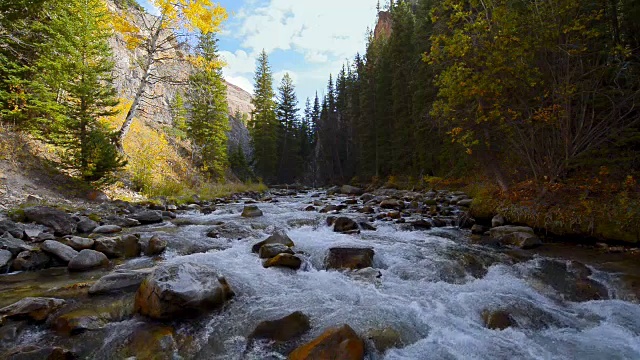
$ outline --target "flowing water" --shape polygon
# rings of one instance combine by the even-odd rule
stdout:
[[[264,217],[246,219],[240,218],[243,203],[220,206],[213,214],[188,213],[179,217],[201,224],[176,227],[169,224],[146,228],[151,233],[162,233],[170,239],[170,247],[161,262],[190,262],[208,264],[226,278],[237,295],[224,309],[196,320],[178,321],[170,324],[175,330],[176,348],[172,358],[210,359],[284,359],[287,354],[264,343],[248,344],[247,337],[259,322],[283,317],[295,311],[301,311],[310,317],[312,329],[291,347],[310,340],[329,327],[348,324],[363,336],[370,329],[395,328],[400,334],[404,347],[391,349],[384,354],[378,353],[368,343],[367,359],[640,359],[640,307],[635,296],[621,281],[622,274],[594,269],[589,277],[605,287],[609,300],[569,302],[562,290],[549,285],[540,274],[551,254],[517,253],[474,245],[468,232],[453,227],[427,230],[414,230],[394,222],[376,221],[377,231],[365,231],[357,235],[338,234],[325,224],[326,214],[302,211],[314,198],[304,195],[279,197],[277,203],[258,203]],[[11,345],[39,343],[62,345],[87,358],[106,359],[124,356],[119,350],[134,331],[160,325],[135,317],[126,317],[120,321],[111,322],[102,329],[70,337],[54,335],[44,327],[27,328]],[[274,268],[264,269],[258,255],[251,253],[251,246],[269,235],[275,229],[285,229],[304,261],[302,269],[297,271]],[[375,250],[374,265],[382,277],[323,270],[323,261],[329,247],[370,247]],[[507,309],[518,325],[501,331],[486,329],[480,313],[487,309]],[[243,232],[244,239],[209,238],[204,234],[218,222],[230,223]],[[119,268],[144,268],[152,263],[151,259],[142,258],[120,264]],[[556,261],[564,266],[569,258],[564,254]],[[326,201],[337,204],[346,198],[336,197]],[[184,255],[197,249],[213,249],[206,252]],[[18,289],[9,287],[5,278],[3,292]],[[358,219],[363,215],[344,211],[348,215]],[[53,277],[50,281],[74,281]]]

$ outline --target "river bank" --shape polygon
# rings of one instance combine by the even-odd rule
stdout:
[[[0,308],[28,298],[50,298],[49,311],[18,316],[1,309],[0,352],[7,358],[26,358],[58,352],[69,358],[113,359],[134,356],[140,359],[181,357],[187,359],[261,359],[306,358],[321,345],[343,337],[349,340],[348,355],[368,359],[418,359],[428,353],[440,358],[568,358],[631,358],[639,356],[640,315],[637,252],[612,253],[597,249],[542,242],[535,247],[523,246],[508,238],[479,234],[466,215],[471,198],[460,192],[411,192],[386,189],[364,194],[358,188],[322,190],[273,190],[265,194],[250,193],[211,202],[136,205],[122,202],[104,205],[100,219],[92,216],[103,230],[77,234],[77,226],[92,214],[73,211],[67,213],[77,225],[72,235],[107,245],[112,238],[115,245],[108,264],[85,271],[69,271],[51,250],[43,250],[50,258],[56,257],[57,265],[39,270],[12,272],[0,276]],[[193,315],[170,309],[181,298],[161,298],[158,303],[140,301],[145,287],[180,292],[161,279],[162,271],[172,270],[196,298],[208,287],[221,291],[204,297],[216,301],[192,308]],[[70,236],[55,234],[54,226],[26,224],[28,236],[69,244]],[[146,224],[120,226],[121,231],[110,234],[100,233],[116,219],[144,219]],[[273,330],[285,324],[297,330],[284,334]],[[26,246],[42,247],[43,242],[26,239]],[[107,249],[93,246],[94,251],[107,253]],[[148,252],[153,243],[157,250]]]

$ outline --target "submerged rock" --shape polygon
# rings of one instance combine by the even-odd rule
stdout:
[[[496,311],[484,310],[482,313],[482,318],[484,323],[487,328],[494,330],[503,330],[507,328],[515,325],[509,313],[500,310]]]
[[[281,253],[272,258],[269,259],[264,262],[263,265],[265,268],[276,267],[283,267],[292,269],[296,270],[300,268],[302,264],[302,260],[294,255],[287,253]]]
[[[54,256],[63,262],[66,266],[74,257],[78,255],[78,252],[71,247],[57,241],[51,240],[47,240],[42,243],[41,248],[44,251]]]
[[[404,346],[401,336],[400,332],[395,329],[390,327],[379,329],[373,329],[367,332],[366,337],[368,339],[373,343],[377,351],[383,353],[392,348],[400,348]]]
[[[42,359],[53,360],[75,360],[79,358],[72,351],[59,347],[40,347],[29,345],[29,346],[13,349],[7,354],[7,360],[38,360]]]
[[[61,333],[68,335],[76,335],[86,331],[102,329],[105,325],[105,322],[97,311],[92,311],[80,310],[67,313],[60,316],[53,320],[52,325],[53,329]]]
[[[325,267],[328,269],[362,269],[372,267],[373,263],[374,251],[372,248],[341,248],[331,248],[325,260]]]
[[[266,239],[253,245],[252,250],[253,253],[258,253],[263,245],[272,244],[280,244],[284,245],[288,247],[292,247],[296,244],[292,241],[284,230],[276,230],[273,234]]]
[[[359,232],[359,228],[357,223],[353,220],[349,218],[345,217],[340,217],[335,220],[334,225],[334,232],[346,233],[350,233]]]
[[[280,319],[260,322],[249,336],[249,339],[264,339],[281,342],[286,342],[299,337],[311,329],[310,322],[308,317],[300,311],[298,311]]]
[[[263,216],[263,213],[257,206],[253,205],[248,205],[244,207],[244,208],[241,215],[242,217],[249,218],[259,217]]]
[[[330,328],[314,340],[295,349],[288,357],[289,360],[318,360],[329,359],[352,360],[360,360],[364,359],[364,342],[349,325],[344,325],[340,327]]]
[[[168,245],[168,240],[163,239],[156,235],[153,235],[149,240],[147,245],[145,249],[145,255],[150,256],[155,256],[160,254],[165,251]]]
[[[135,311],[148,317],[161,320],[174,319],[185,316],[190,316],[220,307],[234,295],[229,285],[224,278],[219,276],[212,268],[200,264],[183,263],[162,266],[154,270],[141,284],[136,294],[135,301]]]
[[[38,322],[43,322],[53,313],[62,307],[66,303],[63,299],[49,298],[44,298],[28,297],[8,306],[0,309],[0,318],[17,319],[29,319]]]
[[[104,267],[109,265],[109,261],[106,255],[100,252],[88,249],[84,249],[79,252],[78,255],[71,260],[68,265],[68,269],[72,271],[83,271],[90,270],[95,268]]]
[[[56,236],[63,236],[72,234],[74,232],[76,223],[70,215],[63,211],[54,208],[42,206],[37,206],[24,209],[24,213],[27,220],[35,222],[53,229]]]
[[[147,325],[136,329],[127,340],[125,347],[122,351],[122,358],[133,358],[143,360],[169,360],[180,359],[181,357],[177,355],[177,351],[178,347],[174,338],[174,329],[167,325]]]
[[[609,299],[608,291],[605,286],[589,278],[590,271],[579,263],[575,262],[567,263],[563,261],[559,261],[543,259],[539,261],[538,267],[533,273],[534,278],[553,289],[567,301],[580,302],[595,300],[604,300]]]

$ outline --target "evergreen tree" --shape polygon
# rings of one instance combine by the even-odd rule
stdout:
[[[252,113],[252,117],[249,122],[249,128],[255,152],[255,168],[258,176],[261,176],[265,182],[275,181],[278,162],[277,152],[278,134],[278,123],[276,115],[276,107],[272,73],[266,52],[263,50],[258,59],[258,63],[254,77],[254,95],[252,102],[254,109]]]
[[[187,131],[192,143],[195,153],[199,155],[202,170],[207,173],[215,179],[221,180],[228,165],[227,142],[227,133],[230,129],[226,96],[226,85],[222,74],[217,51],[217,40],[212,32],[199,35],[199,41],[197,52],[196,68],[189,78],[188,100]]]
[[[298,118],[297,113],[299,109],[297,107],[298,103],[292,78],[286,72],[278,89],[277,116],[279,123],[279,152],[278,181],[282,183],[291,183],[300,173],[299,169],[301,164],[298,141]]]
[[[40,124],[38,132],[44,140],[63,148],[60,165],[71,170],[75,174],[84,180],[93,182],[110,180],[110,174],[125,164],[112,143],[113,136],[99,120],[100,117],[115,115],[114,108],[118,103],[111,75],[113,69],[112,54],[108,42],[111,32],[108,26],[108,12],[101,0],[72,0],[58,3],[51,13],[50,22],[45,25],[51,40],[42,45],[40,50],[42,55],[37,61],[35,65],[39,73],[38,80],[32,83],[31,90],[36,100],[32,103],[41,110],[48,109],[48,113],[41,113],[38,119]]]

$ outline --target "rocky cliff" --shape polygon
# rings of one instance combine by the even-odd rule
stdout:
[[[138,117],[144,119],[148,125],[157,128],[163,125],[168,125],[172,124],[171,105],[176,94],[184,85],[190,70],[190,65],[186,60],[187,48],[176,43],[175,48],[167,51],[163,57],[168,58],[154,70],[154,76],[169,80],[157,82],[147,90],[148,96],[143,105]],[[142,51],[138,49],[132,50],[128,48],[123,35],[116,32],[110,41],[114,53],[115,69],[115,84],[122,99],[133,100],[135,92],[140,82],[139,78],[142,71],[137,61],[141,58]],[[232,84],[227,83],[227,97],[230,116],[239,113],[249,115],[253,108],[251,104],[251,94]],[[105,0],[110,11],[120,14],[126,13],[132,16],[134,23],[139,29],[144,29],[143,23],[151,23],[155,17],[135,6],[123,5],[127,2],[114,2],[114,0]],[[242,122],[230,119],[232,129],[229,138],[231,147],[242,146],[244,150],[249,151],[249,137],[247,129]]]

